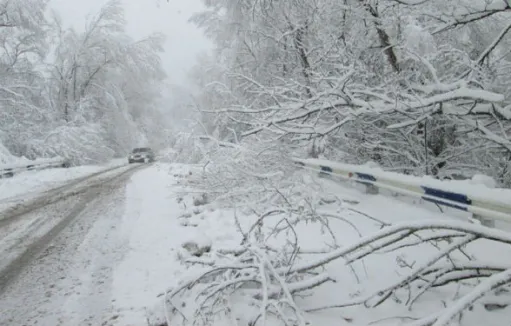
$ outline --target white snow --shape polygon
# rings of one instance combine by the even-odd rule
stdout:
[[[64,159],[60,157],[49,158],[45,158],[34,160],[30,160],[25,158],[21,158],[17,157],[15,161],[10,163],[2,164],[0,164],[0,170],[11,169],[16,170],[21,168],[23,169],[27,167],[25,166],[32,165],[36,166],[39,165],[50,165],[53,163],[59,163],[64,162]]]
[[[470,180],[472,184],[486,186],[484,187],[491,188],[495,188],[497,187],[497,183],[496,182],[492,177],[485,175],[479,174],[475,174]]]
[[[115,308],[119,315],[116,321],[119,325],[147,325],[147,319],[153,322],[163,319],[163,297],[160,296],[166,289],[177,285],[177,281],[189,273],[183,262],[194,257],[181,246],[186,243],[193,243],[202,248],[215,246],[228,247],[239,244],[241,239],[233,227],[231,213],[220,210],[209,204],[194,206],[194,195],[181,195],[182,188],[179,184],[183,179],[190,176],[189,171],[197,167],[183,165],[158,163],[153,167],[144,170],[134,175],[127,186],[125,212],[120,230],[125,238],[129,250],[114,272],[113,287],[113,299]]]
[[[431,34],[426,31],[414,21],[413,22],[410,18],[410,22],[404,27],[403,32],[403,37],[405,41],[405,46],[407,49],[420,56],[425,56],[429,55],[433,53],[437,50],[437,46],[435,40]]]
[[[113,295],[116,308],[119,312],[118,325],[145,325],[149,309],[162,306],[162,300],[158,295],[184,273],[178,261],[178,253],[182,243],[188,240],[190,236],[179,223],[178,218],[182,209],[176,200],[176,196],[172,188],[173,179],[170,173],[168,165],[158,163],[155,167],[144,170],[133,176],[126,190],[126,205],[121,230],[126,240],[129,251],[114,272],[113,287]]]
[[[448,308],[444,315],[439,318],[432,326],[446,326],[453,319],[454,319],[460,310],[461,309],[467,308],[473,304],[476,300],[482,297],[493,289],[511,281],[511,269],[508,269],[503,272],[492,276],[483,281],[475,287],[474,291],[468,294],[463,297],[455,304]]]
[[[194,205],[194,198],[197,194],[179,194],[181,185],[186,183],[190,170],[197,174],[197,167],[172,164],[159,164],[134,175],[127,187],[126,207],[121,229],[127,240],[129,251],[114,271],[113,288],[113,301],[119,315],[116,325],[136,325],[150,322],[163,322],[164,318],[162,293],[168,289],[176,286],[178,281],[200,273],[217,253],[238,248],[242,238],[234,221],[232,210],[219,208],[215,202],[201,202],[199,206]],[[332,219],[330,226],[334,231],[341,251],[346,250],[350,245],[364,237],[373,236],[382,226],[363,215],[368,215],[384,222],[393,224],[414,221],[411,225],[419,227],[433,223],[450,228],[467,224],[457,217],[444,214],[419,205],[411,205],[399,199],[378,195],[367,195],[357,189],[344,186],[330,180],[313,178],[310,182],[320,182],[325,193],[330,193],[343,199],[343,205],[329,204],[329,199],[318,213],[337,215],[349,220],[356,229],[339,220]],[[404,257],[412,261],[423,262],[438,251],[433,247],[427,245],[407,249],[402,253],[391,253],[373,256],[364,260],[364,264],[354,264],[354,270],[348,269],[341,260],[330,263],[326,273],[312,279],[290,285],[296,287],[333,278],[336,282],[317,288],[313,296],[297,300],[302,308],[311,308],[353,300],[353,294],[366,295],[390,282],[399,280],[402,270],[395,261]],[[439,311],[441,300],[433,300],[428,295],[426,301],[417,303],[418,309],[412,314],[402,307],[386,304],[381,307],[366,310],[361,307],[346,308],[340,312],[343,317],[354,320],[353,326],[365,325],[377,319],[400,315],[423,316]],[[321,224],[314,223],[306,225],[299,225],[295,228],[302,251],[328,250],[330,243]],[[488,262],[510,254],[509,248],[487,243],[482,243],[471,250]],[[322,312],[310,313],[305,317],[315,325],[339,325],[339,310]],[[192,242],[198,245],[211,247],[211,253],[199,258],[193,256],[181,247],[185,242]],[[237,211],[241,227],[245,229],[254,222],[254,216]],[[509,233],[489,229],[488,233],[497,238],[510,239]],[[283,239],[270,239],[269,244],[278,245]],[[383,325],[396,325],[394,318],[380,324]],[[251,313],[249,308],[241,308],[241,315]],[[466,325],[476,325],[481,320],[475,317],[474,322]],[[273,223],[269,222],[264,227],[272,229]],[[379,232],[391,232],[391,227]]]
[[[422,177],[416,177],[393,172],[385,171],[383,169],[370,166],[362,166],[339,163],[325,160],[310,159],[299,161],[316,166],[326,166],[343,171],[357,172],[372,175],[378,180],[390,180],[404,184],[417,187],[424,186],[465,195],[470,199],[490,203],[496,203],[500,206],[507,207],[511,204],[511,190],[506,188],[496,188],[492,189],[486,186],[479,185],[480,178],[476,176],[476,180],[438,180],[428,176]]]
[[[25,198],[31,194],[39,193],[64,184],[74,179],[80,178],[104,170],[118,166],[126,165],[126,159],[115,159],[103,165],[87,166],[82,166],[67,168],[59,168],[36,171],[27,171],[22,173],[16,174],[11,178],[0,179],[0,202],[15,201]]]
[[[12,155],[8,150],[2,143],[0,140],[0,165],[16,163],[17,160],[18,162],[18,158]],[[2,132],[0,129],[0,136]]]
[[[66,279],[58,283],[54,291],[68,291],[53,296],[60,299],[58,309],[49,302],[41,309],[56,309],[59,316],[68,318],[68,322],[79,323],[84,316],[96,314],[94,321],[108,315],[108,325],[161,325],[165,319],[163,300],[166,291],[177,287],[182,280],[198,274],[226,252],[239,250],[242,239],[239,228],[246,231],[258,218],[251,210],[236,210],[221,207],[210,198],[185,187],[202,168],[196,166],[162,163],[158,163],[135,173],[122,191],[107,201],[110,206],[94,207],[97,217],[105,212],[108,218],[98,218],[77,250],[72,275],[67,275],[75,284],[70,294]],[[440,251],[433,246],[426,244],[369,256],[347,268],[346,261],[364,253],[365,249],[353,252],[345,259],[332,259],[351,249],[356,241],[367,240],[399,230],[404,223],[415,228],[434,226],[447,229],[436,232],[453,233],[460,225],[475,231],[480,227],[468,224],[450,211],[446,214],[415,201],[381,195],[368,195],[356,188],[325,178],[319,178],[313,173],[298,170],[298,174],[303,176],[304,187],[318,192],[315,199],[321,203],[315,212],[324,216],[331,216],[328,227],[333,233],[326,232],[324,224],[313,222],[295,225],[294,230],[302,251],[316,254],[304,254],[293,270],[322,261],[331,261],[322,272],[308,278],[290,283],[287,289],[292,290],[326,282],[300,298],[294,298],[300,308],[312,310],[302,316],[313,325],[335,326],[344,325],[363,326],[380,319],[379,325],[389,326],[400,325],[395,316],[422,317],[436,314],[443,306],[442,299],[448,307],[456,307],[453,287],[441,288],[428,294],[414,305],[413,312],[391,300],[375,308],[357,306],[340,309],[311,311],[327,305],[357,301],[371,296],[374,291],[403,280],[403,274],[409,271],[398,262],[407,261],[417,266],[423,265]],[[500,258],[511,255],[511,248],[486,241],[466,246],[465,251],[483,259],[465,262],[465,266],[480,266],[492,264],[505,268],[509,265]],[[231,298],[236,313],[242,321],[258,314],[258,310],[244,305],[244,299]],[[267,246],[278,248],[291,238],[283,235],[267,239]],[[500,230],[484,229],[494,239],[511,240],[511,234]],[[272,230],[283,215],[278,214],[264,221],[262,228]],[[484,320],[484,315],[471,314],[465,326],[479,326]],[[206,249],[199,258],[182,247],[186,243]],[[498,325],[510,310],[495,312],[495,321],[485,321],[486,326]],[[271,297],[280,291],[273,282],[267,294]],[[290,271],[275,267],[276,274]],[[183,311],[190,311],[192,302],[186,300],[187,308]],[[182,325],[176,319],[169,326]],[[220,321],[210,326],[227,325]],[[101,284],[97,285],[97,276],[101,276]],[[267,326],[279,325],[268,321]],[[426,235],[434,236],[439,234],[431,232]],[[460,296],[467,295],[461,290]]]
[[[498,113],[499,114],[506,119],[511,120],[511,105],[504,107],[503,108],[497,105],[495,108]]]

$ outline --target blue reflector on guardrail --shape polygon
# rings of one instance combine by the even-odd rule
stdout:
[[[329,174],[333,173],[333,172],[332,168],[331,168],[327,166],[320,166],[320,172],[321,170],[320,174]]]
[[[465,195],[447,191],[421,186],[425,190],[425,194],[433,197],[440,198],[439,200],[428,198],[423,198],[424,200],[435,203],[440,204],[462,210],[467,211],[467,207],[465,206],[458,205],[451,203],[447,203],[440,199],[444,199],[454,202],[461,203],[467,205],[471,205],[472,201]]]
[[[374,182],[376,182],[376,178],[373,176],[369,174],[362,173],[356,172],[355,174],[357,175],[358,179],[360,179],[359,183],[366,184],[371,184]],[[366,180],[369,182],[364,182]]]

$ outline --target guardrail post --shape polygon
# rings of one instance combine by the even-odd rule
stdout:
[[[478,220],[479,222],[480,220],[481,225],[492,228],[496,227],[495,226],[495,220],[486,218],[482,216],[475,214],[473,214],[473,218]]]
[[[375,195],[379,193],[379,188],[373,184],[366,183],[365,185],[366,187],[366,194],[371,194]]]
[[[320,166],[320,170],[319,175],[323,177],[327,176],[331,178],[332,177],[333,169],[331,167],[325,166]]]
[[[362,173],[356,172],[358,173],[351,173],[350,171],[349,176],[350,178],[354,176],[355,176],[360,180],[356,182],[358,182],[364,184],[366,189],[366,194],[371,194],[375,195],[379,193],[379,188],[372,183],[377,181],[375,177],[369,174]]]

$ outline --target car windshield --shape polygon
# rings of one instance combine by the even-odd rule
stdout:
[[[149,148],[136,148],[133,151],[133,153],[150,152],[152,150]]]

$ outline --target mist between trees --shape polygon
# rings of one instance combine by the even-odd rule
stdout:
[[[119,1],[111,1],[96,14],[90,17],[81,32],[63,27],[60,19],[48,9],[48,0],[1,0],[0,5],[0,69],[2,77],[0,81],[0,147],[4,146],[2,152],[9,152],[14,155],[32,158],[61,155],[77,163],[91,163],[111,158],[117,155],[125,155],[126,151],[141,143],[159,144],[166,141],[164,118],[158,109],[161,98],[162,83],[166,76],[161,64],[160,55],[163,51],[164,36],[155,34],[140,40],[133,40],[126,33],[122,6]]]

